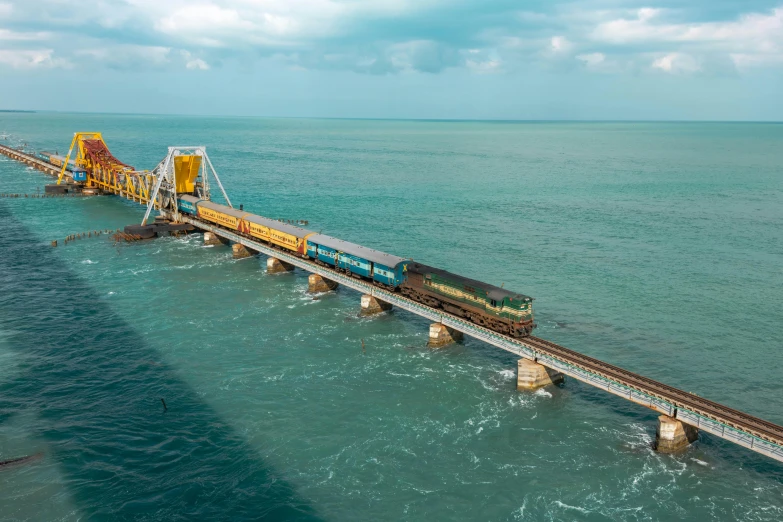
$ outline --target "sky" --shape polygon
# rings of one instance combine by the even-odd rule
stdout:
[[[86,3],[62,0],[0,0],[0,109],[259,116],[381,118],[558,120],[783,120],[783,0],[643,0],[530,1],[482,0],[95,0]]]

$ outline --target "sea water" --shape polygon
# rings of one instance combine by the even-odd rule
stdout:
[[[114,196],[65,199],[0,199],[0,460],[44,452],[36,463],[0,470],[0,520],[561,520],[783,520],[783,465],[709,435],[677,457],[652,451],[657,414],[569,378],[564,385],[526,394],[515,390],[515,357],[473,339],[437,351],[426,348],[428,322],[400,309],[374,318],[358,318],[360,294],[343,287],[314,301],[307,293],[307,273],[266,275],[264,257],[235,261],[226,246],[203,246],[201,235],[117,244],[106,235],[63,243],[66,235],[121,227],[142,220],[142,207]],[[0,115],[0,131],[12,135],[2,143],[64,153],[75,131],[100,131],[115,156],[138,169],[152,169],[172,145],[205,145],[233,204],[267,217],[309,221],[308,228],[493,283],[534,297],[538,336],[783,425],[781,318],[783,309],[783,125],[714,123],[539,123],[217,118],[36,113]],[[0,156],[0,193],[37,193],[51,178]]]

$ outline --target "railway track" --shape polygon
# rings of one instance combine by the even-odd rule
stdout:
[[[546,351],[575,365],[596,373],[602,373],[607,377],[643,392],[657,396],[677,406],[693,410],[718,422],[724,422],[735,428],[750,431],[756,436],[774,444],[783,445],[783,427],[726,406],[629,371],[574,351],[546,340],[531,336],[524,341],[542,351]]]
[[[60,171],[60,167],[40,159],[31,154],[26,153],[10,147],[0,144],[0,153],[20,162],[24,163],[50,175],[58,175]]]

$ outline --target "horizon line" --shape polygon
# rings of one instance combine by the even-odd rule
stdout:
[[[781,124],[783,120],[764,120],[682,119],[585,119],[553,118],[523,119],[501,118],[453,118],[411,117],[403,118],[385,117],[317,116],[252,115],[220,114],[151,113],[137,112],[72,111],[29,109],[0,109],[0,115],[5,114],[75,114],[129,116],[169,116],[189,118],[225,118],[248,119],[301,119],[324,120],[375,121],[442,122],[466,123],[473,122],[496,123],[746,123]]]

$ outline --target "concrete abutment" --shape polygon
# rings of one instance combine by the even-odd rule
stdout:
[[[443,324],[438,322],[439,323],[431,323],[429,330],[429,339],[428,346],[435,348],[441,347],[463,340],[463,333],[457,330],[450,328]]]
[[[392,309],[392,304],[379,300],[374,296],[367,294],[361,295],[361,305],[360,316],[369,316],[381,313]]]
[[[317,274],[310,274],[308,277],[308,292],[313,294],[318,293],[323,293],[331,291],[335,289],[339,285],[335,282],[321,276]]]
[[[267,260],[267,273],[273,274],[276,273],[290,272],[294,270],[294,266],[290,264],[284,262],[276,258],[270,257]]]
[[[546,386],[564,382],[564,378],[563,374],[529,359],[523,358],[518,361],[517,390],[534,390]]]
[[[658,424],[656,432],[655,448],[658,452],[665,453],[676,453],[682,451],[687,448],[690,444],[698,439],[698,432],[697,428],[665,415],[658,416]]]
[[[228,244],[228,240],[225,239],[212,232],[204,232],[203,236],[204,244],[207,245],[217,245]]]
[[[241,259],[251,257],[257,255],[258,253],[257,251],[250,249],[239,243],[232,244],[233,258],[236,259]]]

